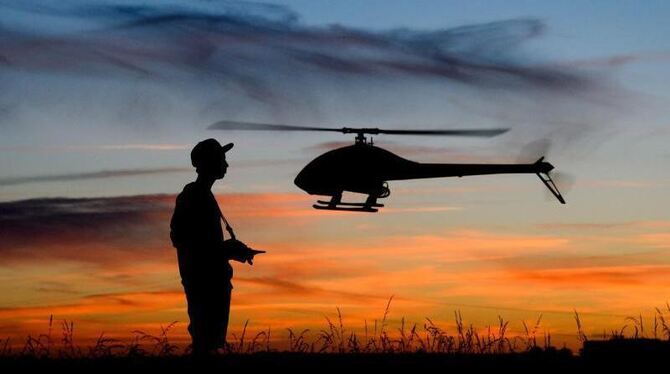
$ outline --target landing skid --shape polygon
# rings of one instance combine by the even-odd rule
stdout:
[[[313,204],[313,208],[320,210],[346,211],[357,212],[367,212],[371,213],[378,212],[378,209],[367,206],[363,206],[362,202],[360,207],[356,206],[350,206],[355,203],[346,203],[344,204],[340,204],[339,206],[335,205],[327,205]]]
[[[383,207],[384,205],[377,202],[378,195],[369,195],[365,202],[361,203],[343,202],[341,200],[342,194],[335,194],[330,201],[319,200],[313,206],[315,209],[328,210],[350,211],[355,212],[377,212],[379,208]]]
[[[363,203],[356,203],[338,202],[337,205],[342,206],[363,207],[375,207],[377,208],[384,207],[384,204],[376,203],[371,204]],[[331,202],[322,200],[318,200],[317,203],[320,204],[327,205],[331,204]]]

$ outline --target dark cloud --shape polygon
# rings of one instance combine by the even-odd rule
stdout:
[[[33,0],[17,2],[0,0],[0,77],[5,88],[0,94],[0,130],[34,135],[56,127],[52,137],[99,139],[108,133],[149,137],[164,133],[167,127],[186,137],[221,119],[330,126],[337,121],[356,128],[372,125],[388,128],[423,126],[490,127],[492,123],[513,127],[511,134],[500,139],[508,149],[544,136],[563,144],[581,142],[595,149],[585,135],[615,128],[623,116],[617,88],[588,64],[550,62],[524,50],[524,43],[545,34],[545,23],[532,17],[428,30],[405,28],[379,30],[341,25],[308,25],[300,21],[299,15],[284,6],[228,1],[150,1],[139,4],[126,0],[64,0],[57,3]]]
[[[147,175],[181,172],[189,172],[194,170],[190,167],[186,168],[182,167],[170,167],[166,168],[142,169],[108,170],[93,172],[75,173],[52,175],[41,175],[6,178],[0,178],[0,186],[6,186],[17,185],[40,182],[53,182],[72,181],[92,179],[111,178],[132,176]]]
[[[93,179],[104,179],[161,174],[182,173],[191,173],[195,175],[195,169],[192,167],[165,167],[163,168],[125,169],[95,171],[91,172],[73,173],[49,175],[40,175],[0,178],[0,186],[10,186],[34,183],[57,182],[66,182]],[[257,159],[255,160],[245,160],[237,162],[230,166],[237,168],[253,168],[284,165],[293,165],[304,160],[294,159],[279,160],[275,159]]]
[[[80,262],[104,266],[108,269],[119,267],[125,268],[145,262],[156,264],[175,261],[175,252],[169,236],[169,226],[174,207],[176,196],[171,194],[87,198],[45,198],[0,202],[0,266],[10,263],[49,263],[57,260]],[[235,227],[245,231],[257,230],[257,237],[263,237],[263,228],[284,221],[293,214],[310,216],[309,205],[303,207],[304,200],[300,194],[250,194],[216,195],[225,205],[225,212],[235,218]],[[99,277],[119,284],[128,280],[124,275],[108,274]],[[275,240],[275,235],[267,234]]]
[[[670,52],[666,51],[659,52],[634,53],[615,55],[602,58],[598,58],[572,61],[569,65],[580,67],[603,67],[616,68],[640,62],[659,62],[664,63],[670,60]]]
[[[300,24],[297,14],[284,7],[267,5],[217,1],[203,2],[161,2],[132,5],[120,0],[93,3],[82,1],[49,2],[31,1],[3,3],[3,17],[3,34],[8,37],[0,38],[0,69],[92,75],[117,75],[164,80],[201,79],[230,83],[240,88],[249,96],[261,100],[281,100],[281,79],[298,75],[321,74],[355,78],[396,76],[414,78],[442,79],[480,87],[561,90],[582,89],[588,84],[588,78],[566,69],[531,62],[516,54],[518,44],[542,34],[544,27],[540,21],[533,19],[517,19],[429,31],[406,29],[373,31],[336,25],[323,27]],[[46,18],[53,22],[36,25],[34,21]]]
[[[101,198],[60,198],[34,199],[0,203],[0,263],[6,263],[14,260],[45,261],[56,259],[65,259],[95,263],[121,263],[153,258],[162,254],[159,249],[170,248],[168,222],[174,203],[174,195],[144,195],[140,196]]]
[[[235,281],[248,283],[273,288],[273,295],[280,293],[284,293],[288,295],[296,295],[303,296],[320,295],[332,297],[341,297],[350,300],[370,301],[377,300],[387,300],[385,296],[374,295],[355,292],[342,291],[323,288],[275,277],[238,277]]]
[[[58,294],[65,294],[76,295],[80,293],[75,289],[74,285],[63,282],[43,280],[38,283],[38,287],[34,291],[47,294],[57,293]]]

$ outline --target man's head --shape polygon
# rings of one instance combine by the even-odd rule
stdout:
[[[196,168],[196,172],[200,175],[214,177],[215,179],[219,179],[223,178],[226,172],[228,165],[224,154],[233,147],[233,143],[229,143],[222,147],[217,140],[211,138],[202,141],[195,145],[191,152],[191,159],[192,165]]]

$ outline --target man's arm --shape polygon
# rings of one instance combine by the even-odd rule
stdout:
[[[174,247],[177,248],[184,247],[187,243],[186,232],[188,231],[187,224],[188,226],[187,213],[187,206],[184,204],[182,195],[180,193],[176,199],[175,206],[170,224],[170,238]]]

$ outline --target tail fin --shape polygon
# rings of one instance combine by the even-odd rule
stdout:
[[[556,197],[561,204],[566,204],[566,203],[560,192],[552,179],[548,172],[540,172],[536,174],[553,195]],[[541,162],[542,158],[537,161]]]

